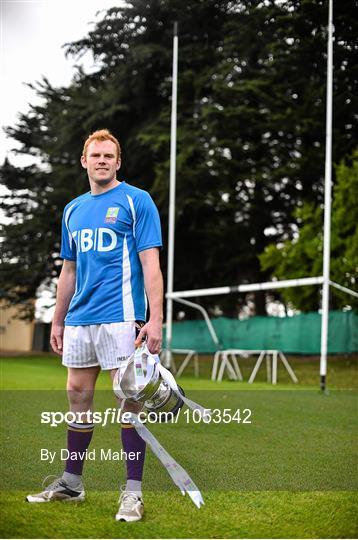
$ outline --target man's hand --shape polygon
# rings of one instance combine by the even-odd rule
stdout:
[[[54,325],[53,323],[51,330],[50,344],[54,352],[59,355],[62,356],[63,352],[63,342],[64,326],[62,325]]]
[[[59,279],[57,289],[56,306],[52,324],[50,341],[53,351],[59,355],[63,354],[64,321],[72,298],[75,290],[76,276],[76,264],[74,261],[64,260],[64,261]]]
[[[162,341],[162,321],[153,321],[149,320],[141,329],[135,342],[135,346],[138,347],[142,345],[142,342],[145,338],[147,341],[147,346],[150,353],[155,354],[159,354],[161,349]]]

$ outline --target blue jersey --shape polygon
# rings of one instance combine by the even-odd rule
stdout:
[[[93,195],[89,192],[75,199],[66,206],[63,214],[61,258],[76,262],[76,288],[65,321],[66,325],[86,325],[139,320],[145,320],[147,303],[144,288],[143,272],[138,253],[144,250],[162,246],[160,221],[156,206],[147,192],[123,182],[116,187],[98,195]]]

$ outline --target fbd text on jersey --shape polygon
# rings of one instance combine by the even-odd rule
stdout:
[[[117,247],[117,235],[113,230],[103,227],[92,229],[86,228],[72,232],[72,237],[76,244],[78,253],[82,253],[93,250],[93,251],[106,252],[111,251]]]

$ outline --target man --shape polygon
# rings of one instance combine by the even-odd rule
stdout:
[[[159,249],[162,243],[158,211],[148,193],[117,179],[116,174],[121,165],[121,152],[118,140],[107,130],[99,130],[89,136],[84,145],[81,164],[87,171],[91,191],[80,196],[67,205],[63,214],[61,255],[64,260],[58,284],[56,305],[51,334],[51,344],[54,351],[62,357],[62,362],[68,369],[67,389],[71,412],[79,413],[91,410],[96,380],[101,369],[109,371],[113,380],[117,369],[145,338],[151,353],[159,353],[162,339],[162,326],[163,282],[159,261]],[[141,483],[144,463],[145,444],[131,424],[122,424],[121,435],[124,452],[136,456],[135,460],[126,460],[127,482],[120,499],[120,506],[115,519],[123,521],[138,521],[143,515]],[[73,459],[67,459],[64,474],[39,494],[27,496],[27,502],[46,502],[58,499],[77,501],[83,500],[85,495],[82,479],[83,459]],[[89,417],[86,422],[73,422],[68,424],[67,447],[71,455],[82,456],[87,449],[92,437],[94,425]],[[138,405],[134,403],[125,406],[133,412],[138,412]],[[150,308],[150,318],[145,324],[147,300]]]

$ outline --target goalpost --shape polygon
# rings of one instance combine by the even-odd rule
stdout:
[[[323,276],[250,284],[246,284],[231,286],[173,292],[174,261],[175,203],[176,161],[177,93],[178,55],[178,27],[175,21],[174,26],[173,47],[172,96],[170,168],[168,251],[167,286],[166,298],[167,302],[166,319],[166,347],[165,364],[170,367],[172,359],[171,354],[172,330],[173,300],[184,301],[181,299],[201,296],[226,294],[234,292],[248,292],[309,285],[322,285],[322,311],[321,334],[320,379],[320,388],[324,391],[326,387],[329,306],[329,291],[330,285],[353,296],[358,297],[357,293],[330,280],[330,247],[331,225],[331,195],[332,173],[332,78],[333,68],[333,0],[329,0],[328,21],[327,56],[326,121],[325,183],[324,198],[324,233],[323,256]]]

